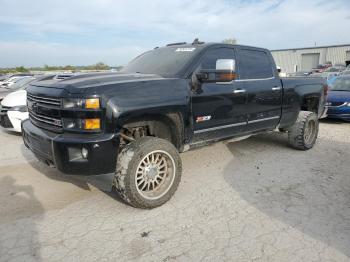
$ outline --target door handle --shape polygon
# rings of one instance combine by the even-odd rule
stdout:
[[[237,89],[233,91],[234,94],[243,93],[247,92],[246,91],[245,89]]]
[[[277,91],[282,89],[281,88],[280,86],[276,86],[272,88],[273,91]]]

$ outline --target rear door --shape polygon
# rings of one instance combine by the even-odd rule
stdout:
[[[247,127],[247,131],[255,131],[274,128],[278,125],[281,114],[282,85],[280,79],[277,74],[275,66],[271,55],[267,50],[241,47],[238,52],[239,73],[240,79],[236,81],[243,83],[243,89],[245,89],[247,94],[247,104],[245,113],[246,113],[248,123]]]
[[[200,140],[208,140],[231,136],[242,131],[246,125],[246,121],[244,109],[246,98],[246,94],[243,88],[244,83],[242,82],[230,81],[232,82],[201,83],[198,89],[192,93],[192,112],[194,131],[194,142]],[[215,47],[207,50],[202,56],[196,68],[195,72],[201,69],[216,69],[216,62],[220,59],[235,59],[235,53],[234,48],[222,47]]]

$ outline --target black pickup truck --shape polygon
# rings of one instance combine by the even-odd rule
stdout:
[[[251,135],[277,130],[288,133],[288,139],[291,146],[300,150],[312,149],[318,134],[318,119],[324,111],[327,86],[322,78],[280,78],[269,50],[247,46],[212,43],[205,43],[197,41],[191,44],[181,43],[172,44],[146,52],[132,60],[121,73],[96,73],[74,76],[67,79],[42,81],[31,85],[28,89],[27,104],[30,118],[22,123],[24,143],[43,162],[57,167],[60,171],[70,174],[92,174],[115,173],[113,186],[123,199],[133,207],[150,208],[158,206],[169,200],[176,190],[181,178],[181,161],[179,153],[220,140]]]

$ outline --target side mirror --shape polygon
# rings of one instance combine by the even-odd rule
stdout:
[[[233,59],[218,59],[216,62],[216,70],[225,70],[235,72],[235,60]]]
[[[200,82],[209,83],[223,82],[223,83],[227,82],[231,82],[237,78],[237,76],[235,72],[235,60],[233,59],[218,59],[216,62],[216,69],[201,69],[196,75],[197,78]]]

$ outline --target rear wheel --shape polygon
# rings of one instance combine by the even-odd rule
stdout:
[[[288,140],[290,145],[294,148],[300,150],[306,150],[311,149],[314,145],[316,141],[318,134],[319,128],[319,124],[317,115],[313,112],[307,111],[300,111],[298,118],[294,125],[288,130]]]
[[[126,202],[135,207],[142,208],[153,208],[161,205],[168,201],[175,192],[181,179],[181,160],[178,152],[174,146],[166,140],[153,137],[144,137],[132,142],[125,146],[119,155],[116,171],[113,184],[119,194]]]

